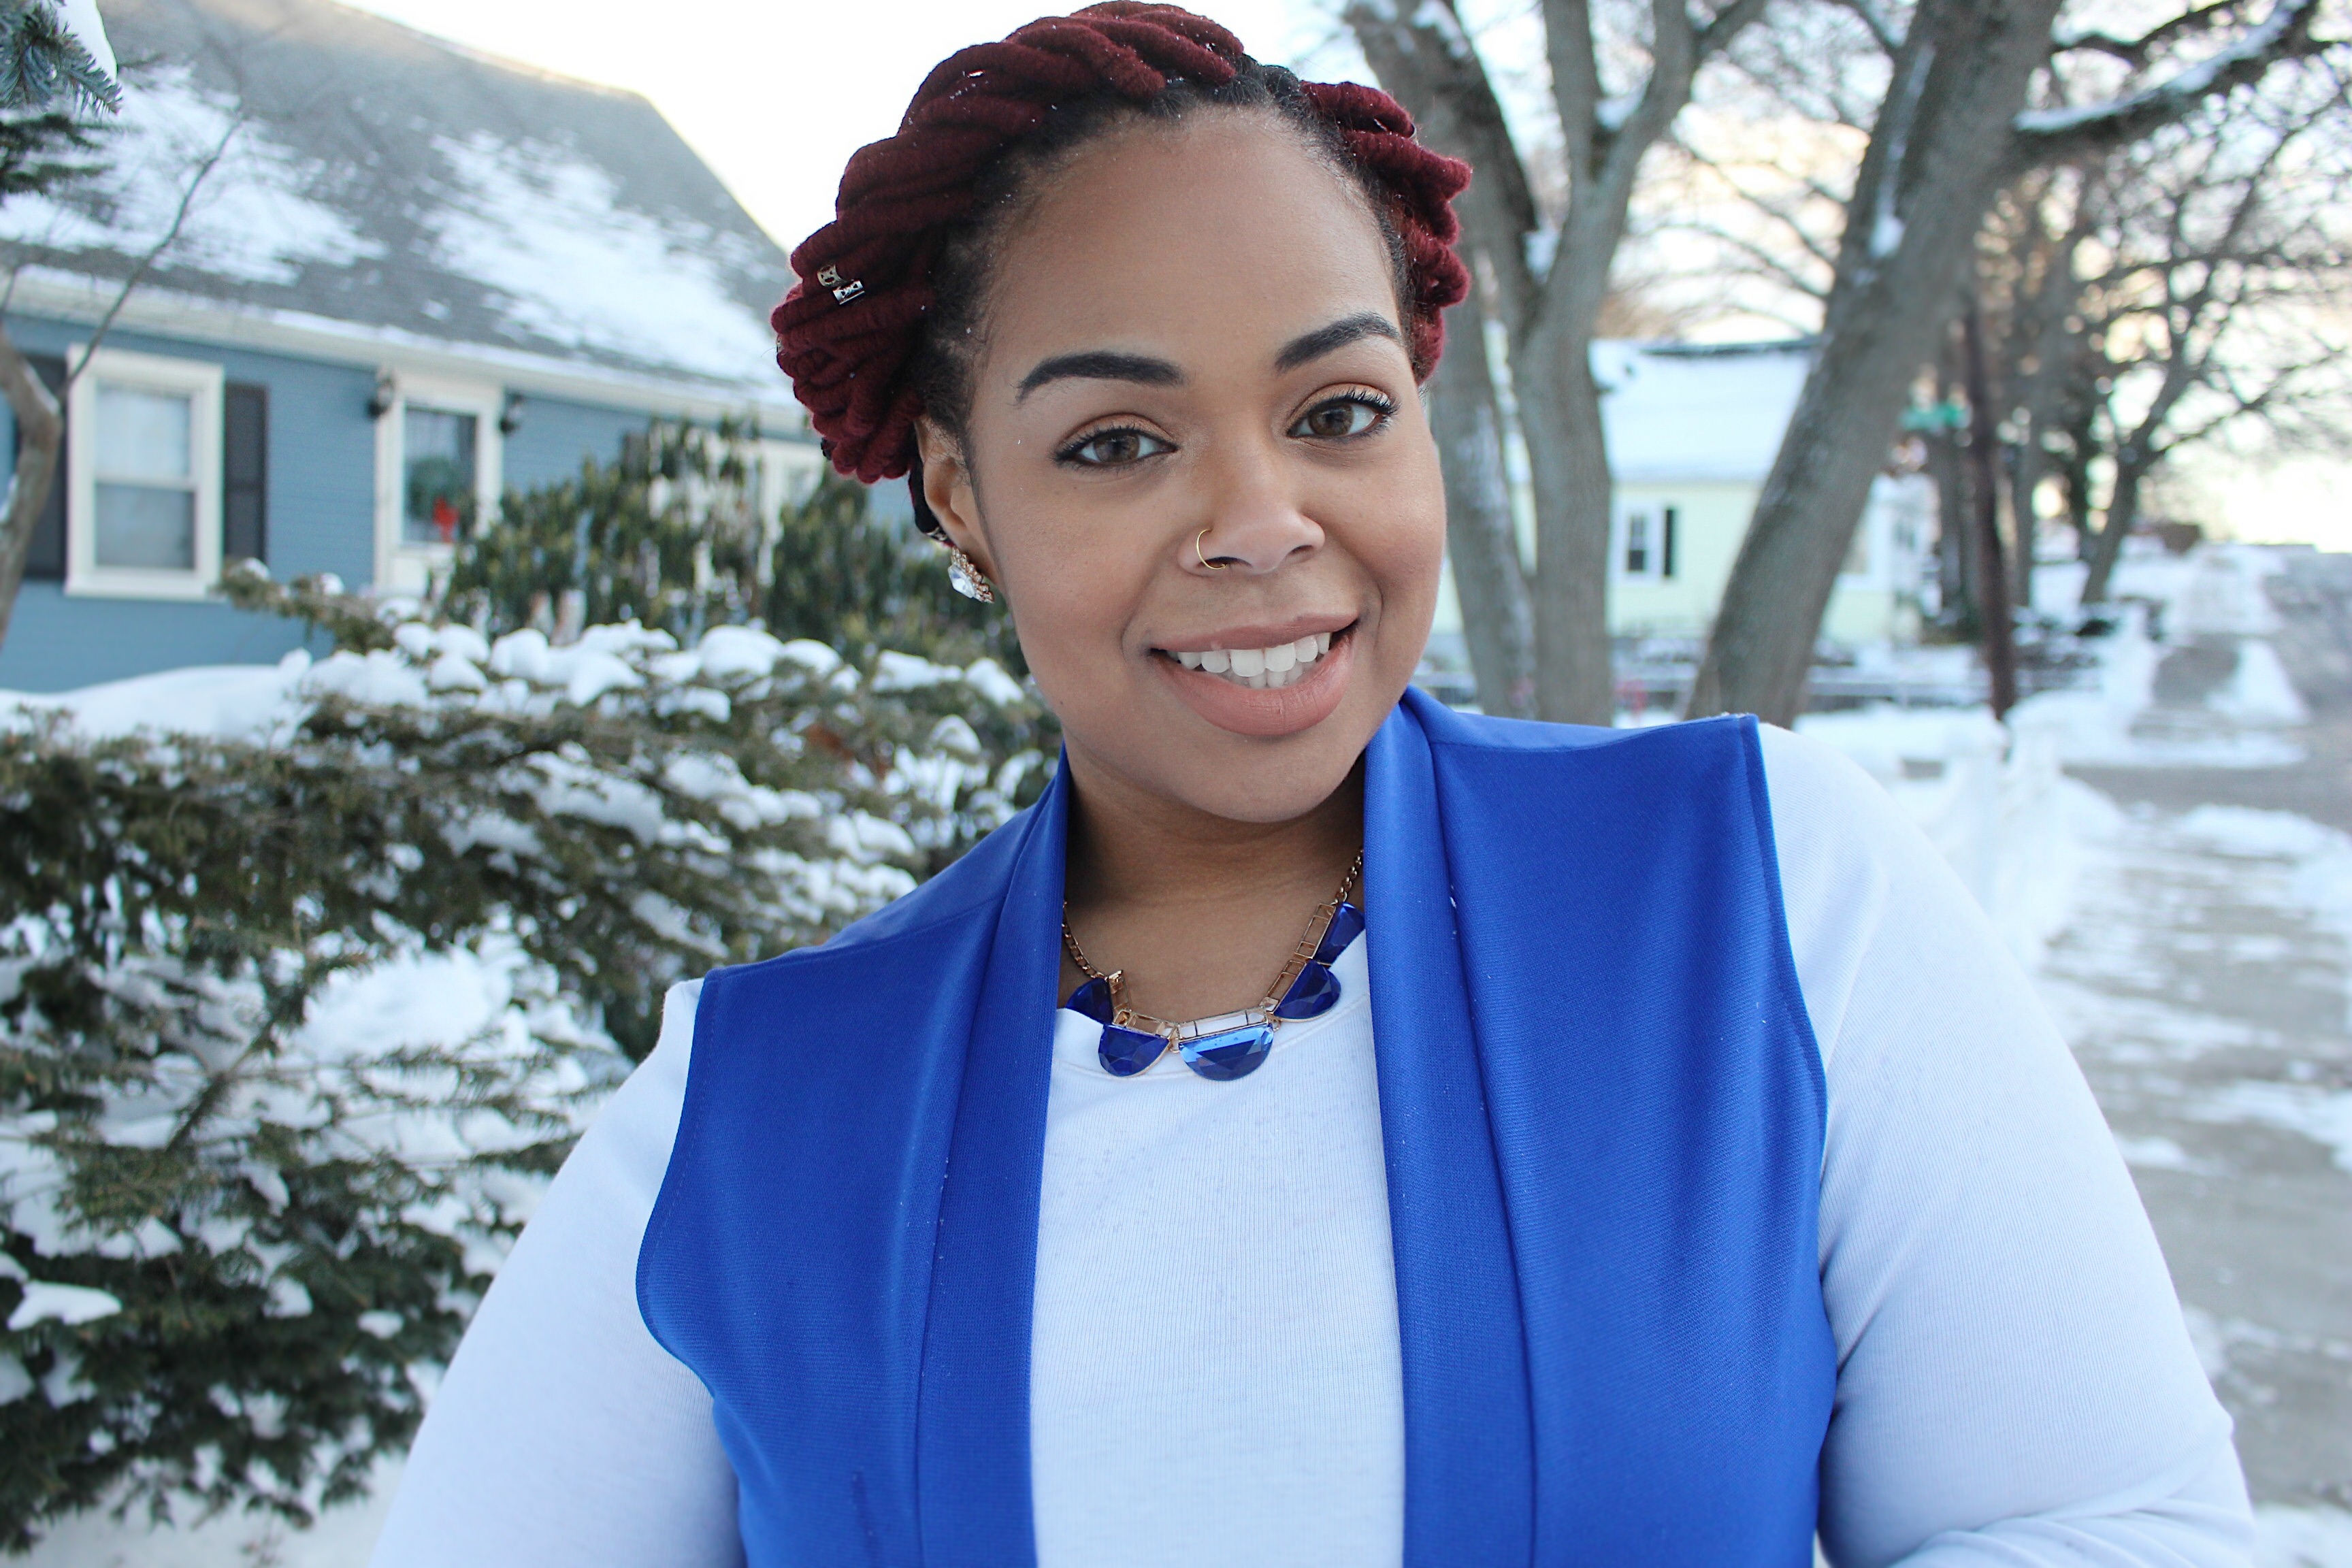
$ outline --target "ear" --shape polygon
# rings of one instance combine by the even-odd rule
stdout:
[[[916,435],[921,462],[923,498],[952,542],[971,556],[991,581],[1002,584],[981,523],[975,487],[962,447],[949,432],[928,418],[917,421]]]

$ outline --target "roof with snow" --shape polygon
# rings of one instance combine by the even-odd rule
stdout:
[[[1618,482],[1761,482],[1768,475],[1811,365],[1816,342],[1800,339],[1760,343],[1667,344],[1604,340],[1593,345],[1593,371],[1603,391],[1602,408],[1612,468]]]
[[[165,233],[195,171],[217,151],[218,163],[196,187],[181,235],[149,274],[153,286],[186,295],[458,344],[522,352],[722,391],[781,393],[765,315],[793,278],[784,255],[646,99],[491,58],[326,0],[106,0],[107,26],[127,68],[122,121],[110,135],[112,167],[92,184],[55,200],[19,195],[0,207],[0,237],[18,243],[33,264],[108,278],[122,276]]]

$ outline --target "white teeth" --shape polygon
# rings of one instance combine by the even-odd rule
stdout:
[[[1229,677],[1234,683],[1255,689],[1280,689],[1304,679],[1331,647],[1334,633],[1318,633],[1264,648],[1247,649],[1170,650],[1182,667]]]

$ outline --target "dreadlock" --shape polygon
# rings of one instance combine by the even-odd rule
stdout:
[[[915,422],[926,414],[961,431],[969,398],[969,356],[992,243],[1037,175],[1118,121],[1140,116],[1173,119],[1200,105],[1271,110],[1363,189],[1389,247],[1415,378],[1427,379],[1443,350],[1442,311],[1466,295],[1468,275],[1452,247],[1459,229],[1450,202],[1468,184],[1469,167],[1416,144],[1410,115],[1387,94],[1354,83],[1304,83],[1286,70],[1254,62],[1224,27],[1173,5],[1110,0],[958,52],[929,73],[894,135],[854,154],[841,181],[835,218],[792,254],[798,282],[772,314],[779,358],[836,469],[870,482],[908,474],[915,462]]]

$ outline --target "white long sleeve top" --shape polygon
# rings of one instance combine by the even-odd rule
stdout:
[[[1838,1352],[1838,1386],[1821,1471],[1822,1550],[1837,1568],[2224,1567],[2246,1563],[2253,1529],[2228,1422],[2198,1366],[2153,1233],[2085,1083],[2016,963],[1959,883],[1868,776],[1828,749],[1768,727],[1762,744],[1790,936],[1828,1083],[1819,1237],[1822,1288]],[[1285,1027],[1262,1068],[1233,1084],[1199,1079],[1171,1057],[1138,1079],[1113,1079],[1094,1059],[1097,1025],[1057,1014],[1045,1154],[1031,1361],[1033,1501],[1041,1568],[1340,1568],[1401,1563],[1404,1426],[1398,1327],[1363,942],[1339,963],[1342,1002],[1322,1018]],[[375,1568],[722,1568],[740,1562],[733,1478],[702,1384],[649,1335],[634,1299],[635,1263],[681,1116],[698,985],[672,991],[658,1047],[591,1126],[486,1297],[420,1431],[374,1558]]]

